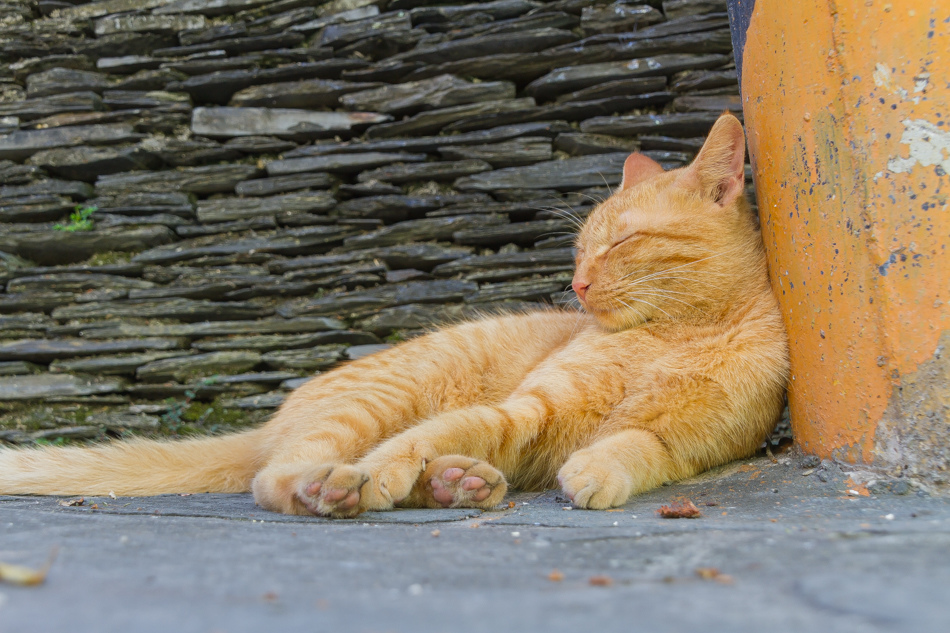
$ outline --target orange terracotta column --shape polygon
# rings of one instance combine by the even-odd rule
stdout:
[[[794,436],[805,452],[882,469],[892,475],[916,475],[934,484],[946,483],[950,471],[950,208],[950,3],[945,0],[794,0],[731,0],[730,8],[741,71],[742,102],[771,277],[790,335],[792,367],[789,394]]]

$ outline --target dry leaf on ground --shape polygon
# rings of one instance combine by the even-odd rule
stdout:
[[[698,508],[689,500],[684,500],[679,502],[675,502],[668,506],[663,504],[656,512],[663,518],[698,518],[703,515]]]
[[[8,564],[0,562],[0,581],[8,582],[16,585],[27,586],[33,586],[41,584],[45,581],[48,572],[56,557],[57,549],[53,549],[48,560],[41,568],[37,570],[20,565]]]

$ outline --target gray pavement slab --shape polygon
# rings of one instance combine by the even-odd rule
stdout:
[[[639,496],[620,509],[602,512],[574,510],[555,490],[540,494],[512,493],[501,510],[401,510],[340,520],[274,515],[255,506],[249,495],[170,495],[148,498],[86,498],[83,506],[63,507],[58,498],[0,497],[0,562],[40,566],[54,546],[60,551],[44,585],[22,588],[0,583],[0,633],[140,631],[144,632],[343,631],[447,632],[456,631],[726,631],[950,631],[950,499],[915,494],[866,496],[834,468],[804,476],[797,457],[780,456],[777,464],[766,458],[748,460]],[[692,499],[704,515],[696,519],[662,519],[655,512],[660,506],[682,498]],[[703,579],[696,570],[717,569],[719,579]]]

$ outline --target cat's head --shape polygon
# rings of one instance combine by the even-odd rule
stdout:
[[[609,330],[620,330],[654,320],[688,318],[726,309],[723,303],[733,299],[753,279],[763,279],[764,263],[759,236],[744,193],[744,135],[739,120],[726,113],[717,120],[695,160],[688,167],[667,171],[649,157],[635,153],[626,158],[621,187],[592,212],[577,237],[576,270],[572,285],[584,308]]]

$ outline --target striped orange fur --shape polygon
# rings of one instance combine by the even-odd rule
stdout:
[[[210,491],[252,491],[258,504],[277,512],[342,516],[395,507],[495,506],[510,484],[523,489],[542,489],[559,484],[577,507],[599,509],[622,504],[632,495],[755,452],[780,415],[788,367],[786,334],[767,278],[764,250],[743,191],[744,135],[737,119],[724,114],[713,128],[701,152],[689,167],[667,172],[644,155],[634,154],[626,162],[622,187],[594,210],[579,232],[575,283],[584,311],[545,311],[488,318],[440,330],[318,376],[295,391],[271,420],[258,429],[222,437],[169,442],[149,441],[118,442],[90,448],[7,449],[0,451],[0,494],[98,494],[139,495]]]

